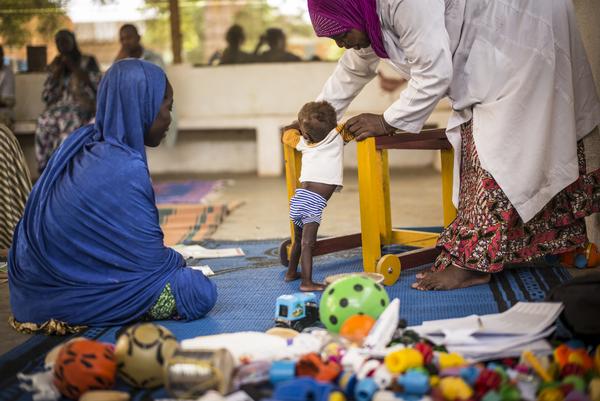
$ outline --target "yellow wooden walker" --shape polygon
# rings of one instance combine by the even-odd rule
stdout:
[[[413,230],[393,229],[391,219],[388,149],[441,149],[442,185],[442,198],[444,226],[448,225],[456,216],[456,210],[452,203],[453,150],[446,138],[444,129],[423,130],[420,134],[402,134],[369,138],[357,144],[361,229],[360,233],[317,240],[313,254],[315,256],[362,246],[363,266],[365,272],[376,272],[384,275],[384,285],[393,285],[399,277],[402,268],[410,268],[433,262],[440,251],[434,247],[439,235],[434,233]],[[299,182],[301,163],[301,153],[284,143],[284,152],[288,202],[294,194]],[[289,262],[289,254],[294,236],[293,222],[290,222],[291,238],[282,243],[280,249],[281,262],[286,267]],[[382,255],[382,245],[407,245],[418,248],[404,253]]]

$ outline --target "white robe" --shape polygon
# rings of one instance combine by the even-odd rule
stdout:
[[[410,81],[400,96],[384,113],[385,120],[397,129],[418,133],[440,99],[448,95],[454,110],[447,127],[447,135],[455,151],[454,203],[458,204],[458,197],[461,147],[460,124],[473,119],[473,136],[482,167],[494,177],[523,220],[527,222],[548,203],[552,197],[578,178],[577,143],[600,123],[600,105],[589,65],[576,24],[572,0],[377,0],[385,47],[392,65]],[[351,101],[376,74],[379,59],[369,47],[358,51],[350,50],[345,52],[317,99],[331,102],[340,118]]]

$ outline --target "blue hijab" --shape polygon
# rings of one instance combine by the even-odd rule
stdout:
[[[182,256],[164,245],[146,160],[144,139],[159,111],[166,89],[166,76],[160,68],[141,60],[126,59],[115,63],[102,79],[98,92],[96,123],[78,129],[58,148],[31,193],[22,219],[17,226],[9,256],[10,301],[15,319],[20,322],[42,323],[52,318],[74,325],[104,326],[122,324],[139,318],[154,304],[166,284],[170,284],[176,300],[178,314],[185,319],[195,319],[204,315],[213,307],[216,300],[216,287],[200,272],[186,267]]]

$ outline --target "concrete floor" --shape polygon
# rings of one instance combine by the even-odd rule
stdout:
[[[233,176],[201,176],[192,178],[205,179],[228,179],[228,184],[214,197],[213,202],[243,201],[244,204],[227,217],[212,238],[218,240],[237,240],[282,238],[289,237],[289,226],[286,189],[284,178],[259,178],[254,175],[235,175]],[[391,173],[392,221],[395,226],[434,226],[442,224],[440,175],[433,169],[397,170]],[[354,233],[359,231],[360,225],[357,178],[354,170],[345,173],[345,186],[341,192],[334,194],[325,211],[321,228],[318,234],[328,236]],[[0,355],[28,339],[29,336],[15,332],[6,322],[10,312],[8,287],[8,283],[0,283]],[[156,181],[183,177],[161,176],[155,177]]]

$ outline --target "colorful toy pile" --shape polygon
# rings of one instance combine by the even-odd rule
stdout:
[[[552,355],[538,356],[525,352],[521,357],[485,363],[470,364],[459,354],[447,352],[443,347],[435,346],[404,327],[399,318],[399,303],[397,299],[390,301],[384,288],[364,277],[352,277],[334,282],[325,290],[319,306],[320,317],[327,328],[309,328],[300,333],[288,329],[276,328],[271,334],[251,332],[195,338],[200,348],[186,348],[186,340],[178,346],[172,334],[163,327],[149,323],[134,325],[120,335],[115,347],[89,340],[70,342],[60,349],[56,360],[52,362],[55,387],[65,396],[81,400],[105,399],[126,400],[127,393],[93,391],[112,388],[117,373],[122,380],[134,387],[152,388],[162,385],[176,399],[233,400],[228,394],[243,391],[247,399],[277,401],[380,401],[429,399],[435,401],[475,400],[488,401],[600,401],[600,346],[593,351],[574,341],[556,346]],[[294,294],[278,301],[276,313],[278,319],[306,318],[306,310],[303,303],[314,304],[316,299],[311,296]],[[239,341],[232,341],[233,334]],[[259,339],[266,339],[262,346]]]

